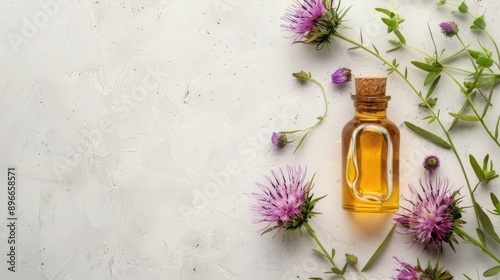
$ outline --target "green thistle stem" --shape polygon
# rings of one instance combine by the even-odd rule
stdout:
[[[329,107],[328,108],[328,103],[327,99],[326,92],[323,86],[320,82],[315,79],[311,77],[310,80],[316,84],[321,88],[323,96],[323,98],[325,106],[325,111],[322,118],[319,120],[315,126],[321,122],[327,115]]]
[[[425,52],[413,46],[406,43],[402,45],[407,46],[405,47],[409,48],[423,55],[428,58],[434,59],[435,58]]]
[[[357,265],[354,265],[355,268],[364,280],[366,280],[366,279],[364,275]]]
[[[499,48],[495,40],[487,29],[484,29],[484,30],[486,34],[489,38],[493,44],[495,48],[497,54],[497,58],[500,63],[500,53]],[[500,64],[499,66],[498,62],[495,62],[495,63],[500,70]]]
[[[316,235],[314,231],[311,227],[307,222],[304,222],[303,225],[306,229],[308,233],[315,241],[320,248],[325,257],[326,257],[332,266],[332,267],[340,270],[340,269],[335,263],[332,256],[327,252],[325,248],[322,244],[318,237]],[[343,276],[345,275],[339,275],[342,279],[346,280],[347,279]]]
[[[466,45],[465,44],[461,38],[457,33],[455,36],[459,41],[465,50],[466,49],[467,49]],[[468,55],[469,58],[475,70],[475,72],[479,72],[478,71],[477,67],[471,55]]]
[[[462,53],[468,49],[464,48],[459,51],[458,51],[452,55],[441,60],[441,61],[439,62],[444,63],[448,61],[452,60],[462,54]]]
[[[500,258],[499,258],[494,254],[479,241],[474,238],[468,234],[460,227],[456,225],[455,224],[454,231],[454,232],[466,240],[470,242],[477,247],[478,247],[484,252],[487,254],[498,263],[500,263]]]
[[[477,73],[472,71],[471,71],[457,67],[449,65],[443,65],[443,68],[454,70],[465,73],[471,75]]]
[[[320,87],[322,91],[322,94],[325,107],[325,110],[322,116],[317,117],[318,121],[313,125],[304,129],[300,130],[296,130],[289,132],[280,132],[282,133],[289,134],[293,134],[297,133],[293,139],[287,141],[287,143],[291,143],[295,141],[300,137],[298,136],[302,136],[300,141],[296,148],[295,147],[294,153],[300,148],[303,142],[308,135],[311,130],[322,122],[326,117],[328,113],[328,108],[329,110],[328,103],[326,93],[326,92],[322,84],[317,80],[313,78],[309,75],[307,78],[299,79],[303,82],[310,81],[314,83]]]

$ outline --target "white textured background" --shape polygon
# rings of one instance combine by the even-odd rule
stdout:
[[[330,50],[316,52],[312,46],[294,45],[281,31],[281,15],[294,1],[193,0],[42,0],[2,1],[0,5],[0,175],[0,249],[0,279],[218,279],[306,279],[320,275],[329,265],[310,250],[317,247],[309,237],[296,235],[284,242],[271,234],[261,236],[249,210],[250,193],[257,190],[254,182],[263,180],[269,169],[291,163],[300,163],[316,174],[315,194],[328,196],[316,206],[322,214],[310,221],[326,246],[337,249],[336,261],[342,265],[344,253],[355,253],[363,266],[391,227],[393,214],[353,215],[343,212],[340,206],[340,130],[353,114],[351,99],[352,85],[335,86],[330,83],[330,74],[339,67],[350,67],[355,75],[384,75],[386,67],[363,52],[346,50],[350,45],[336,40]],[[467,195],[464,179],[453,155],[413,135],[402,124],[406,119],[423,126],[425,112],[417,107],[418,99],[397,76],[389,76],[388,94],[392,96],[388,115],[401,129],[401,185],[403,194],[408,194],[408,183],[416,184],[423,173],[420,163],[425,155],[435,153],[441,157],[443,165],[437,175],[446,176]],[[437,26],[441,21],[454,20],[460,24],[462,37],[477,46],[477,42],[468,29],[470,19],[451,14],[448,9],[436,10],[434,1],[403,0],[395,2],[399,13],[406,19],[402,30],[411,45],[432,52],[426,24],[433,30],[439,49],[459,50],[458,41],[441,36]],[[390,1],[344,0],[343,6],[352,5],[345,24],[353,28],[342,32],[356,39],[361,28],[366,45],[375,44],[380,51],[388,50],[387,36],[373,7],[394,8]],[[315,122],[315,117],[324,111],[320,90],[313,85],[300,85],[290,74],[302,70],[309,71],[327,88],[330,114],[311,134],[299,152],[292,156],[293,145],[279,151],[271,147],[269,139],[272,131],[304,128]],[[377,262],[366,274],[367,279],[385,279],[396,275],[393,255],[415,264],[417,256],[423,263],[434,257],[411,243],[411,237],[396,235]],[[447,246],[440,261],[460,280],[464,272],[475,279],[494,263],[473,246],[461,243],[455,253]],[[7,210],[6,171],[9,166],[16,167],[18,176],[16,273],[7,272]],[[453,134],[466,164],[469,152],[481,159],[487,152],[500,167],[500,152],[478,127],[461,124]],[[451,83],[438,87],[438,107],[445,122],[451,121],[446,112],[456,112],[464,98]],[[493,34],[500,41],[497,14],[500,4],[493,0],[468,1],[472,13],[484,14]],[[403,66],[421,57],[411,50],[401,50],[386,57],[397,57]],[[480,201],[491,210],[488,193],[498,187],[498,180],[478,192]],[[496,103],[487,120],[491,125],[500,111]],[[474,232],[475,218],[466,214],[468,232]],[[423,73],[410,70],[410,76],[419,86]],[[356,274],[348,272],[347,279],[357,279]],[[467,196],[463,204],[471,205]]]

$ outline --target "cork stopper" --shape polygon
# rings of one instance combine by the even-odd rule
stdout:
[[[386,90],[386,85],[387,77],[377,76],[371,77],[355,77],[355,83],[356,93],[358,96],[373,97],[380,97],[385,96]]]
[[[369,113],[375,113],[384,111],[387,107],[387,103],[391,98],[390,96],[386,96],[386,85],[387,77],[379,76],[368,76],[366,77],[356,77],[355,80],[356,94],[350,97],[354,100],[354,104],[358,112]]]

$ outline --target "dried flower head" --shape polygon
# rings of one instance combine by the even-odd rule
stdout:
[[[440,161],[438,157],[434,155],[429,155],[428,157],[427,155],[422,163],[422,164],[425,169],[432,173],[433,172],[438,169],[440,165]]]
[[[458,26],[455,22],[451,21],[447,21],[449,22],[441,22],[439,25],[443,34],[448,37],[452,37],[458,34],[459,28],[458,30]]]
[[[329,41],[339,25],[341,20],[336,10],[332,6],[333,0],[296,0],[296,5],[287,9],[285,14],[282,18],[287,24],[282,24],[282,28],[286,31],[294,33],[294,43],[299,42],[316,45],[318,49],[321,49],[323,45],[329,43]]]
[[[351,70],[348,68],[343,67],[338,69],[331,75],[332,83],[337,84],[343,84],[349,81],[351,81],[352,73],[351,75]]]
[[[273,133],[271,137],[271,140],[273,145],[279,147],[284,147],[287,143],[287,138],[285,134],[284,133],[274,132]]]
[[[443,180],[437,179],[433,182],[427,176],[426,181],[420,180],[420,185],[423,192],[421,195],[411,184],[409,188],[417,200],[413,201],[403,198],[412,204],[411,209],[402,207],[404,213],[398,215],[399,217],[395,218],[397,225],[404,230],[403,234],[410,234],[415,235],[414,241],[423,244],[425,250],[430,247],[440,251],[443,243],[448,243],[453,249],[453,242],[457,243],[454,233],[454,227],[463,223],[461,216],[462,209],[458,206],[461,199],[457,197],[458,191],[451,193],[449,187],[447,179]]]
[[[253,221],[258,223],[263,222],[269,223],[266,227],[263,232],[264,233],[277,229],[294,230],[301,227],[310,218],[316,214],[313,210],[315,204],[320,198],[312,200],[313,195],[308,194],[313,187],[313,178],[306,183],[306,177],[307,169],[303,170],[300,165],[294,166],[286,165],[287,175],[281,167],[279,171],[271,170],[272,177],[264,176],[267,180],[267,184],[256,183],[262,192],[250,194],[257,200],[257,204],[251,205],[251,209],[261,217]]]
[[[455,278],[446,270],[442,271],[443,267],[439,268],[437,264],[433,267],[429,261],[427,267],[423,268],[417,259],[418,265],[412,265],[397,258],[395,258],[399,266],[399,268],[395,270],[399,272],[397,276],[391,279],[398,280],[452,280]]]

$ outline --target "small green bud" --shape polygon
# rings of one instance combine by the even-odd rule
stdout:
[[[304,83],[308,81],[311,77],[311,74],[303,71],[295,73],[293,73],[292,76],[296,77],[300,82]]]
[[[358,259],[355,255],[346,253],[345,255],[346,257],[347,262],[351,265],[356,265],[358,260]]]

